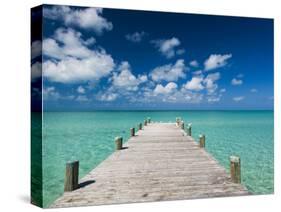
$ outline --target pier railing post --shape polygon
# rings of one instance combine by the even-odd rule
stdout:
[[[135,128],[130,128],[130,131],[131,137],[135,136]]]
[[[187,129],[187,133],[190,137],[192,135],[192,131],[191,124],[188,124]]]
[[[115,137],[115,140],[116,150],[121,150],[122,148],[123,138],[118,136],[119,137]]]
[[[144,120],[144,126],[147,126],[147,120]]]
[[[205,148],[205,135],[203,134],[199,136],[199,144],[200,148]]]
[[[184,121],[181,121],[181,129],[185,130],[184,129]]]
[[[139,123],[139,130],[142,130],[142,123]]]
[[[65,180],[64,186],[64,190],[65,192],[72,191],[78,188],[78,184],[79,170],[79,161],[72,161],[74,162],[70,162],[66,163]]]
[[[179,126],[180,126],[181,122],[181,118],[180,117],[176,117],[176,125]]]
[[[235,183],[241,183],[241,161],[239,157],[237,156],[230,156],[230,166],[231,180]]]

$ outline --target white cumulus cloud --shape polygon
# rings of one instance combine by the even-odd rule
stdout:
[[[83,86],[80,86],[77,88],[77,92],[81,94],[84,94],[85,92],[85,88],[84,90]]]
[[[42,66],[41,62],[34,62],[36,63],[32,64],[31,69],[31,78],[32,82],[36,81],[37,79],[41,78],[42,74]]]
[[[243,96],[236,96],[238,97],[233,97],[233,101],[238,102],[244,100],[246,98]]]
[[[226,91],[225,87],[224,89],[223,87],[221,90],[220,88],[220,93],[225,93]]]
[[[192,78],[192,79],[185,84],[184,87],[185,89],[190,90],[199,91],[204,89],[204,86],[202,85],[203,79],[203,77],[197,76],[193,77]]]
[[[172,82],[170,82],[165,86],[160,85],[162,84],[157,84],[157,85],[154,90],[153,92],[157,95],[158,94],[169,94],[175,91],[176,91],[177,87],[178,87],[176,83]]]
[[[163,40],[165,39],[155,40],[151,41],[155,46],[161,54],[168,58],[171,58],[175,56],[176,54],[179,55],[184,53],[184,49],[180,49],[176,50],[176,48],[180,46],[180,40],[178,38],[172,37],[173,38],[169,39]]]
[[[142,39],[148,34],[143,31],[140,32],[135,32],[131,34],[127,34],[125,37],[126,39],[132,42],[133,42],[137,43],[142,41]]]
[[[172,64],[165,65],[154,68],[151,72],[150,75],[153,81],[158,82],[163,80],[164,81],[176,81],[180,78],[185,78],[186,76],[185,71],[186,73],[187,68],[184,63],[184,60],[182,59],[178,59],[174,65]]]
[[[210,103],[219,102],[221,98],[220,94],[219,96],[209,96],[207,97],[207,101]]]
[[[217,54],[214,54],[210,55],[208,59],[204,62],[205,70],[206,71],[207,71],[222,67],[226,65],[229,58],[230,59],[232,56],[232,54],[223,54],[225,55]]]
[[[75,83],[83,81],[99,80],[101,78],[106,76],[111,73],[115,65],[111,55],[107,54],[103,49],[98,49],[92,50],[87,47],[87,39],[86,41],[81,38],[81,34],[72,29],[68,28],[68,29],[59,28],[55,33],[54,38],[48,38],[43,41],[43,54],[51,59],[46,60],[43,64],[43,76],[51,81],[63,83]]]
[[[104,93],[106,94],[102,94],[98,99],[102,101],[107,101],[108,102],[116,100],[118,96],[118,94],[114,93]]]
[[[215,82],[220,79],[220,73],[218,72],[214,73],[212,73],[207,75],[204,80],[204,83],[207,90],[208,94],[214,94],[216,91],[218,87],[218,84]]]
[[[84,29],[89,29],[95,31],[95,32],[100,34],[104,31],[108,31],[112,30],[113,26],[111,22],[107,21],[103,16],[102,18],[102,12],[103,12],[102,8],[88,8],[82,9],[72,8],[68,6],[52,6],[52,7],[44,9],[44,17],[53,20],[62,20],[68,26],[77,26]]]
[[[31,45],[31,58],[33,59],[37,57],[42,55],[42,42],[39,40],[35,41],[33,41]]]
[[[195,68],[199,66],[199,64],[197,60],[192,60],[191,62],[190,60],[190,64],[189,62],[190,66],[195,67]]]
[[[202,75],[203,73],[203,71],[201,70],[196,70],[198,71],[193,71],[192,74],[195,75]]]
[[[122,62],[118,69],[120,71],[118,72],[114,72],[112,78],[111,77],[112,85],[113,86],[118,89],[122,89],[132,91],[136,91],[138,88],[139,84],[143,83],[147,81],[147,76],[145,75],[140,75],[136,76],[132,74],[130,65],[127,61],[123,61],[125,62]]]
[[[43,100],[56,100],[60,98],[61,96],[59,92],[58,92],[54,86],[49,86],[51,87],[43,87]]]
[[[243,80],[234,78],[231,80],[231,84],[235,86],[236,85],[242,85],[243,84]]]

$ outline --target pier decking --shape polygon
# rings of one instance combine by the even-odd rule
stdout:
[[[79,181],[79,188],[73,191],[64,193],[63,196],[56,200],[51,207],[62,207],[124,203],[143,202],[166,200],[172,200],[214,197],[245,195],[250,194],[242,184],[232,182],[229,175],[225,170],[204,148],[200,148],[198,144],[179,127],[174,123],[149,123],[140,130],[123,145],[123,149],[116,151],[87,175]]]

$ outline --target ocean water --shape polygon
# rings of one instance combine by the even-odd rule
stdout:
[[[186,123],[192,123],[192,136],[197,140],[200,133],[206,134],[206,148],[229,172],[229,156],[234,154],[240,156],[241,160],[242,178],[242,182],[249,190],[255,194],[268,194],[273,193],[274,189],[273,185],[274,181],[274,145],[273,132],[274,128],[273,115],[273,111],[124,111],[122,112],[112,111],[102,112],[44,112],[43,119],[43,141],[42,145],[43,177],[43,204],[46,208],[63,193],[65,166],[66,161],[79,160],[80,164],[79,175],[83,177],[111,154],[114,150],[114,137],[122,135],[125,141],[129,138],[129,129],[134,126],[143,121],[145,117],[151,117],[152,121],[175,122],[175,117],[182,117]]]

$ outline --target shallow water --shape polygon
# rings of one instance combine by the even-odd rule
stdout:
[[[153,121],[174,122],[176,117],[182,117],[186,123],[192,123],[192,136],[197,140],[200,133],[206,134],[206,149],[229,171],[229,156],[233,154],[241,156],[242,179],[242,183],[252,192],[256,194],[268,194],[273,192],[273,182],[274,170],[273,151],[274,147],[273,138],[273,111],[126,111],[122,112],[110,111],[105,112],[44,112],[43,121],[43,146],[42,150],[43,158],[43,205],[46,207],[50,204],[63,193],[63,189],[65,165],[67,161],[80,160],[80,178],[89,172],[110,155],[114,150],[114,137],[122,135],[125,141],[129,138],[129,129],[145,119],[144,118],[150,116]]]

